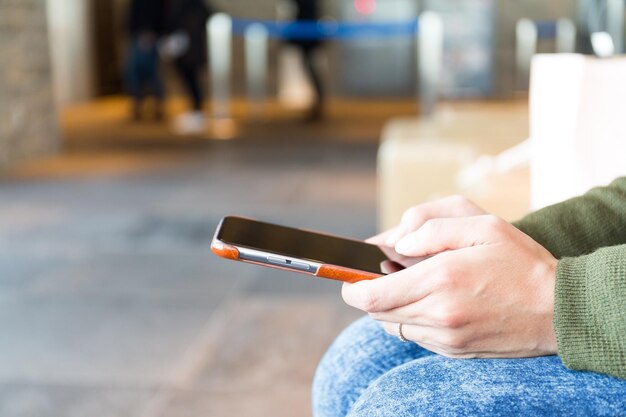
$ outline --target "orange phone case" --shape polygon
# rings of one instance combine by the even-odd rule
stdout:
[[[364,280],[369,280],[377,278],[383,275],[327,264],[323,264],[318,270],[316,274],[308,274],[302,271],[301,273],[329,279],[352,283]],[[251,261],[239,258],[238,249],[217,239],[214,239],[211,246],[212,252],[219,256],[227,259],[240,261],[269,267],[294,272],[301,272],[296,270],[268,264]]]

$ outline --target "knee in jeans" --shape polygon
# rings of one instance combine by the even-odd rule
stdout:
[[[379,378],[364,391],[348,413],[348,417],[410,417],[445,415],[461,416],[472,415],[507,416],[512,414],[529,415],[558,415],[554,412],[542,412],[546,410],[556,410],[551,407],[552,401],[541,401],[542,393],[537,390],[537,384],[528,383],[529,378],[535,371],[552,369],[559,373],[561,368],[556,358],[517,359],[468,360],[450,359],[435,355],[415,360],[396,367]]]
[[[314,415],[318,417],[345,416],[349,408],[369,384],[371,379],[377,377],[372,375],[371,365],[375,348],[372,344],[377,344],[383,331],[379,325],[368,317],[364,317],[351,325],[340,334],[330,347],[318,366],[313,383],[313,403]]]
[[[455,392],[460,390],[458,379],[448,377],[452,375],[442,371],[445,366],[441,357],[430,357],[407,363],[395,368],[379,378],[364,392],[354,404],[346,417],[413,417],[443,415],[481,415],[472,413],[472,397],[460,398]]]

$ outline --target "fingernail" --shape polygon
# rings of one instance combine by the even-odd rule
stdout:
[[[414,245],[414,241],[410,236],[406,236],[396,243],[395,248],[396,252],[401,253],[399,254],[404,254],[412,249]]]
[[[386,245],[390,247],[394,247],[397,243],[402,234],[401,232],[397,231],[389,236],[386,241]]]

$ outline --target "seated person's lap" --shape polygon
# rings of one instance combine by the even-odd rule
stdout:
[[[364,416],[462,416],[485,415],[495,416],[526,415],[615,416],[626,413],[626,381],[595,373],[571,371],[564,367],[557,356],[519,359],[450,359],[432,353],[413,343],[404,343],[386,333],[379,324],[366,317],[349,326],[331,346],[318,367],[313,386],[313,403],[315,417]]]

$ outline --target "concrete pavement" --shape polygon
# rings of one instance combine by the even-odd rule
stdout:
[[[370,141],[338,141],[240,140],[138,150],[122,147],[67,153],[61,157],[20,165],[0,179],[0,415],[9,417],[112,416],[310,416],[310,383],[316,363],[339,330],[360,314],[342,304],[339,283],[222,260],[209,254],[210,239],[220,216],[233,213],[362,238],[375,232],[375,171],[376,135],[372,132]]]

